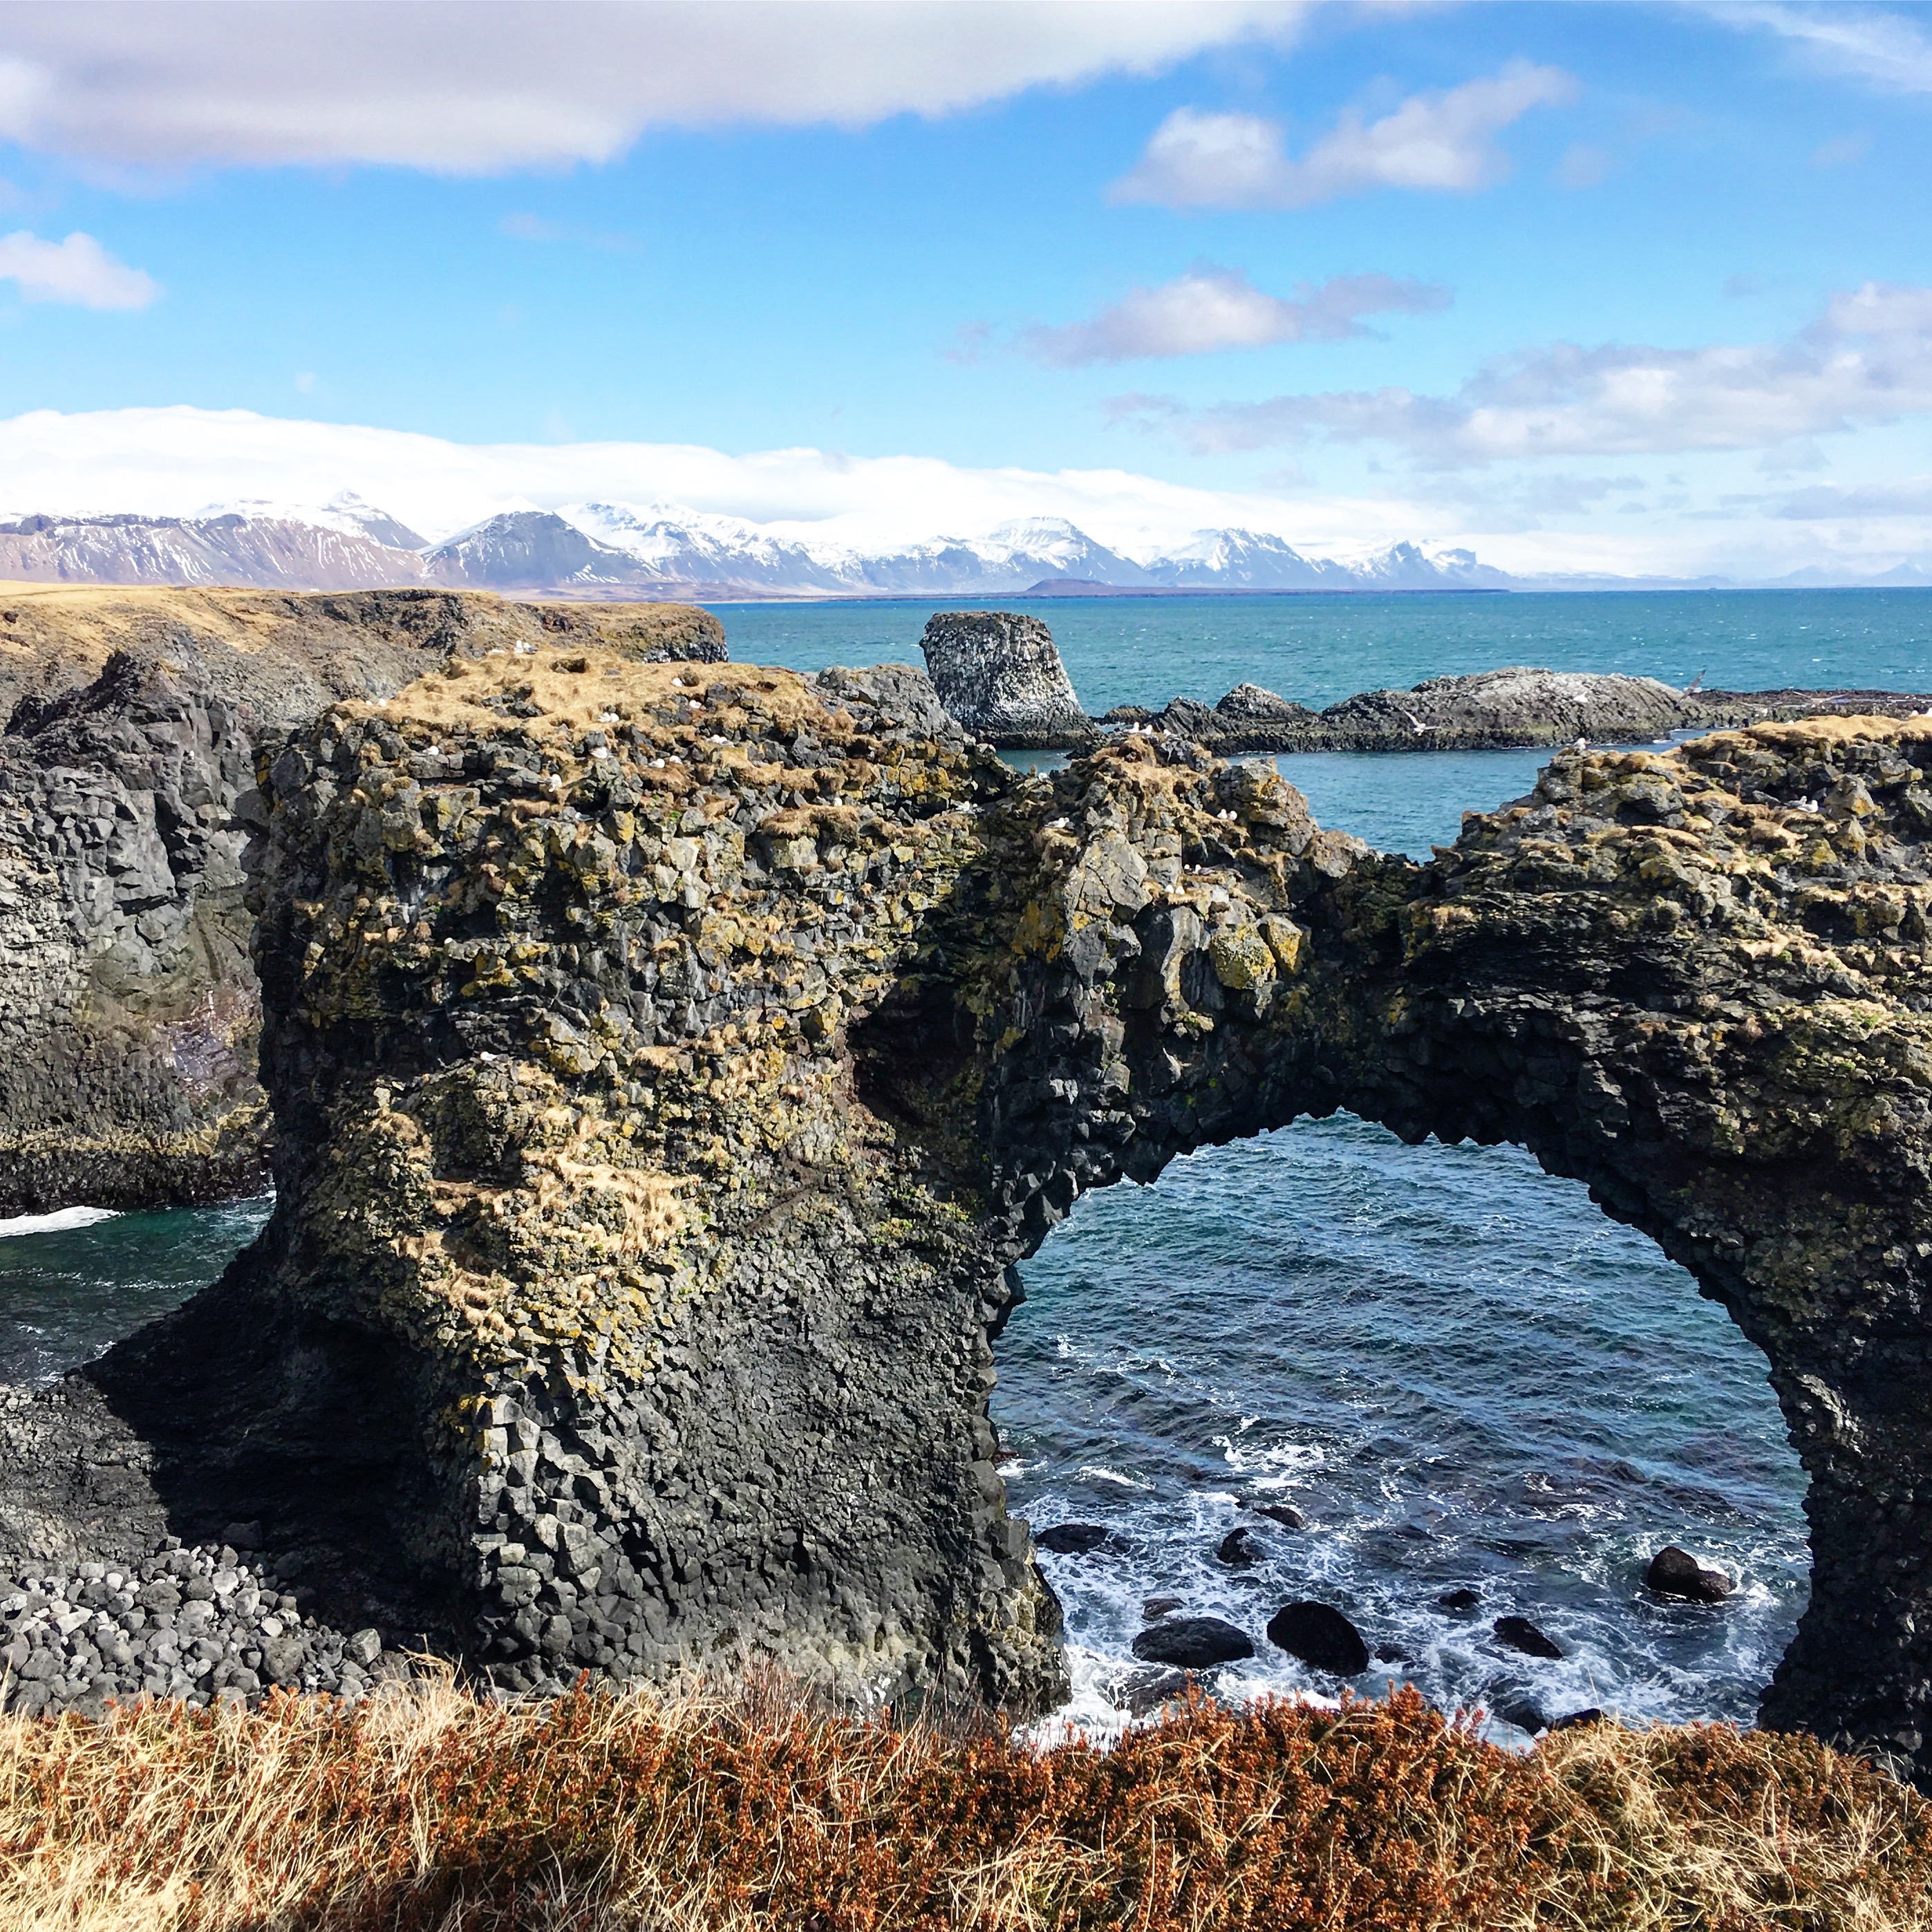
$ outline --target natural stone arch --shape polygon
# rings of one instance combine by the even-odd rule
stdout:
[[[553,1681],[583,1666],[628,1676],[760,1652],[856,1690],[969,1691],[1025,1708],[1058,1693],[1057,1613],[992,1467],[990,1346],[1026,1255],[1082,1189],[1154,1173],[1177,1152],[1344,1106],[1407,1135],[1518,1139],[1684,1263],[1764,1348],[1812,1481],[1814,1594],[1766,1714],[1923,1756],[1927,1148],[1923,728],[1866,720],[1761,728],[1671,754],[1560,758],[1523,806],[1469,822],[1456,849],[1423,868],[1320,830],[1273,769],[1225,765],[1184,742],[1130,734],[1049,778],[1018,779],[952,727],[914,674],[686,673],[586,656],[565,663],[452,667],[382,706],[338,706],[262,775],[273,818],[257,868],[266,1084],[278,1113],[279,1204],[266,1240],[187,1310],[113,1351],[68,1398],[66,1428],[97,1388],[115,1413],[58,1468],[16,1420],[6,1486],[50,1535],[111,1538],[114,1522],[74,1522],[139,1466],[153,1498],[108,1516],[199,1532],[255,1515],[406,1628],[436,1628],[513,1684]]]
[[[1760,728],[1704,740],[1665,759],[1644,753],[1560,758],[1520,805],[1469,823],[1456,847],[1425,868],[1347,850],[1260,773],[1132,742],[1058,782],[1065,851],[1046,854],[1060,932],[1012,969],[1012,1041],[985,1072],[985,1133],[1016,1259],[1031,1251],[1078,1192],[1124,1176],[1150,1180],[1174,1154],[1346,1108],[1408,1139],[1516,1141],[1682,1264],[1760,1349],[1810,1484],[1811,1602],[1763,1703],[1766,1722],[1854,1738],[1923,1768],[1932,1649],[1924,1631],[1932,1396],[1923,1285],[1932,1232],[1924,1184],[1932,1127],[1924,834],[1932,802],[1919,782],[1932,735],[1870,721]],[[1207,897],[1233,886],[1219,926],[1147,893],[1136,859],[1197,859]],[[919,1060],[902,1037],[878,1061],[882,1079]]]

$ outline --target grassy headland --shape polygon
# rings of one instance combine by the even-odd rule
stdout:
[[[1523,1756],[1491,1748],[1408,1692],[1333,1711],[1269,1702],[1238,1712],[1197,1702],[1104,1751],[1076,1744],[1036,1752],[984,1726],[858,1720],[768,1690],[722,1696],[578,1694],[550,1704],[506,1707],[431,1681],[345,1709],[330,1700],[278,1696],[258,1713],[153,1706],[85,1720],[0,1721],[0,1932],[175,1932],[175,1928],[394,1928],[394,1932],[912,1932],[912,1928],[1370,1932],[1921,1932],[1932,1926],[1932,1804],[1811,1739],[1702,1725],[1631,1732],[1606,1723],[1562,1732]]]

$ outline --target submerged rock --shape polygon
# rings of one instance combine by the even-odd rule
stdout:
[[[1135,1656],[1144,1660],[1197,1671],[1251,1658],[1256,1654],[1252,1640],[1237,1628],[1217,1618],[1203,1616],[1165,1619],[1138,1633],[1130,1646]]]
[[[1706,1603],[1720,1602],[1732,1594],[1736,1586],[1725,1573],[1701,1564],[1694,1556],[1676,1545],[1667,1545],[1654,1556],[1646,1572],[1645,1583],[1650,1590],[1660,1596]]]
[[[1265,1547],[1250,1530],[1238,1527],[1228,1533],[1216,1546],[1216,1554],[1219,1561],[1229,1567],[1242,1568],[1251,1567],[1266,1555]]]
[[[1033,1540],[1038,1548],[1060,1554],[1087,1554],[1099,1549],[1109,1540],[1110,1532],[1104,1526],[1070,1522],[1036,1532]]]
[[[976,610],[937,613],[928,620],[921,645],[933,686],[948,712],[970,733],[1004,748],[1066,748],[1090,746],[1097,734],[1082,710],[1046,625],[1036,616],[1015,613]]]
[[[1528,1655],[1550,1659],[1561,1659],[1565,1654],[1561,1647],[1530,1620],[1519,1615],[1507,1615],[1496,1619],[1492,1627],[1497,1640],[1508,1647]]]
[[[1312,1668],[1337,1676],[1354,1676],[1368,1668],[1370,1650],[1359,1630],[1342,1612],[1326,1604],[1306,1600],[1288,1603],[1276,1612],[1267,1627],[1269,1640]]]
[[[1108,1689],[1109,1701],[1133,1717],[1145,1716],[1168,1702],[1186,1697],[1195,1687],[1196,1678],[1186,1670],[1163,1669],[1133,1673]]]

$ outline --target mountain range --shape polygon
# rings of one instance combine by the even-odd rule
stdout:
[[[1105,591],[1294,591],[1728,587],[1731,580],[1514,577],[1480,562],[1471,550],[1398,543],[1349,560],[1303,554],[1278,536],[1237,529],[1205,530],[1169,554],[1136,556],[1108,548],[1063,518],[1024,519],[976,537],[940,537],[874,552],[783,534],[751,520],[670,506],[593,502],[502,512],[434,542],[350,494],[317,507],[254,501],[214,507],[196,516],[28,514],[0,522],[0,580],[109,584],[223,584],[290,590],[341,590],[422,584],[598,599],[700,600],[913,596],[975,597]],[[1871,582],[1908,586],[1932,584],[1932,572],[1906,564]],[[1794,588],[1846,582],[1813,570],[1783,580]]]
[[[24,515],[0,524],[0,580],[236,585],[330,590],[418,584],[616,598],[1016,595],[1047,579],[1129,588],[1282,590],[1503,588],[1510,580],[1466,551],[1395,544],[1354,563],[1303,555],[1278,536],[1241,530],[1206,531],[1174,554],[1137,559],[1110,548],[1063,519],[1026,519],[977,537],[941,537],[878,552],[782,535],[744,519],[668,506],[598,502],[502,512],[434,543],[358,499],[344,496],[320,508],[254,502],[219,507],[193,517]]]

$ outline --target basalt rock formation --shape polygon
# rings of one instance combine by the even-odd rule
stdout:
[[[1091,745],[1097,734],[1082,710],[1046,624],[1033,616],[1006,612],[968,610],[935,614],[928,622],[921,644],[928,674],[945,709],[965,730],[1002,748],[1024,749],[1080,748]]]
[[[914,673],[685,672],[590,655],[538,668],[457,662],[387,706],[338,706],[262,773],[269,819],[257,866],[266,1078],[279,1120],[275,1218],[221,1282],[87,1371],[92,1444],[44,1468],[37,1534],[56,1534],[62,1488],[98,1499],[137,1473],[184,1535],[243,1517],[518,1687],[767,1654],[850,1690],[971,1691],[1025,1708],[1061,1688],[1054,1608],[994,1472],[989,1341],[1018,1297],[1012,1270],[1086,1189],[1154,1176],[1176,1154],[1346,1108],[1417,1139],[1515,1140],[1660,1244],[1760,1346],[1810,1481],[1811,1603],[1763,1706],[1768,1722],[1851,1737],[1930,1775],[1932,1273],[1932,722],[1835,718],[1714,735],[1670,754],[1560,754],[1527,799],[1480,818],[1424,867],[1321,830],[1272,768],[1222,763],[1186,740],[1136,733],[1051,774],[1021,778],[952,725]]]
[[[1513,668],[1428,680],[1412,688],[1360,692],[1319,712],[1249,683],[1238,686],[1211,706],[1182,696],[1156,713],[1131,705],[1107,712],[1102,724],[1143,727],[1189,737],[1224,756],[1256,752],[1459,751],[1563,746],[1581,737],[1591,744],[1647,743],[1686,730],[1736,726],[1821,714],[1905,716],[1924,710],[1932,699],[1900,693],[1783,690],[1752,693],[1679,690],[1652,678]]]
[[[722,658],[722,631],[707,613],[674,609],[541,607],[428,592],[292,597],[254,592],[69,590],[0,586],[0,683],[19,694],[0,743],[0,1215],[85,1202],[116,1208],[218,1198],[260,1186],[266,1176],[266,1106],[255,1071],[259,1005],[239,860],[246,839],[263,824],[254,752],[350,692],[381,700],[451,654],[519,661],[583,640],[646,658]]]

